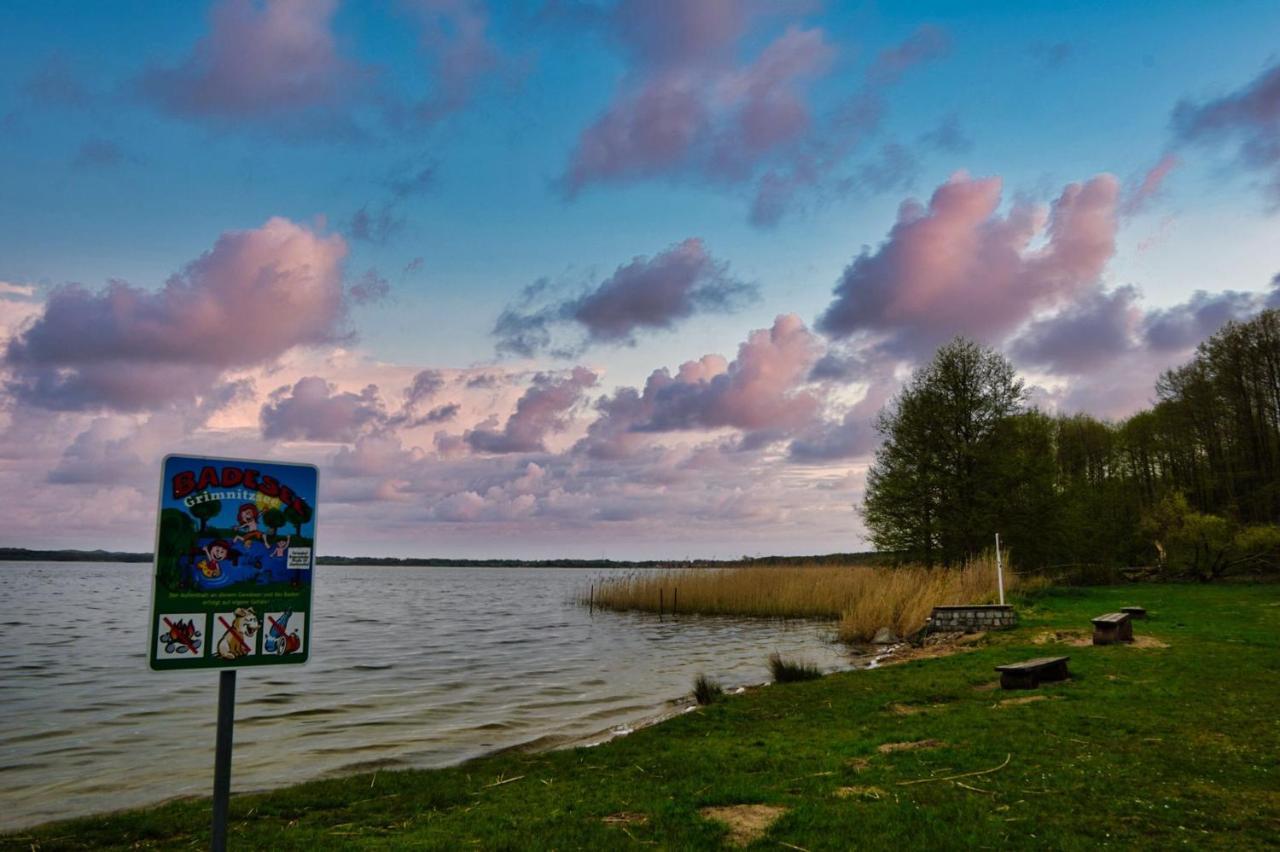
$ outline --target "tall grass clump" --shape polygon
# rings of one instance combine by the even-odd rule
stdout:
[[[808,663],[788,660],[775,652],[767,659],[772,678],[775,683],[797,682],[818,679],[823,675],[816,665]]]
[[[611,609],[670,613],[678,598],[677,613],[747,617],[824,619],[838,622],[839,637],[847,642],[869,641],[880,627],[888,627],[903,637],[919,631],[935,605],[995,603],[998,597],[994,557],[985,555],[956,568],[926,568],[921,566],[875,567],[860,565],[836,566],[753,566],[733,568],[640,571],[595,585],[593,606]],[[1016,588],[1017,577],[1006,568],[1006,591]]]
[[[700,674],[695,678],[693,694],[698,705],[709,705],[722,699],[724,695],[722,686],[716,681],[709,678],[705,674]]]

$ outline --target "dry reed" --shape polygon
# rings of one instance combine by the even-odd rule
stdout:
[[[776,618],[808,618],[838,620],[840,639],[853,642],[870,640],[880,627],[888,627],[904,637],[919,630],[935,605],[995,603],[998,594],[994,558],[985,555],[958,568],[839,566],[790,567],[774,566],[637,572],[595,585],[594,606],[616,610],[671,611],[673,601],[678,598],[678,613]],[[1019,579],[1006,568],[1006,591],[1015,588]]]

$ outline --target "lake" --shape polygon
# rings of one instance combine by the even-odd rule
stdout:
[[[242,670],[238,676],[232,789],[241,792],[373,768],[440,767],[501,749],[599,742],[685,708],[695,675],[705,672],[729,687],[767,681],[767,655],[775,650],[831,670],[852,666],[851,653],[834,642],[833,626],[804,622],[778,622],[594,611],[576,604],[575,598],[591,581],[626,572],[619,569],[429,568],[317,566],[311,658],[303,667]],[[181,795],[210,794],[218,676],[212,672],[154,673],[147,666],[150,564],[0,562],[0,828],[11,829],[49,820],[152,803]]]

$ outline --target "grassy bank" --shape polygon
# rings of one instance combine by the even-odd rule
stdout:
[[[403,848],[717,848],[728,836],[725,820],[743,814],[778,818],[756,842],[759,848],[845,849],[1096,848],[1259,848],[1273,842],[1280,828],[1280,692],[1280,586],[1140,586],[1049,591],[1023,608],[1023,625],[961,654],[766,688],[723,701],[597,748],[528,755],[511,753],[440,771],[385,772],[311,783],[266,794],[238,796],[232,802],[231,848],[308,849],[354,847]],[[57,824],[3,838],[5,848],[184,848],[207,845],[208,801],[187,801],[147,810]],[[1052,653],[1070,653],[1073,680],[1027,694],[993,690],[997,664]],[[1147,605],[1153,618],[1136,624],[1142,647],[1068,645],[1093,616],[1131,603]],[[707,810],[768,805],[773,811]]]
[[[879,628],[887,626],[902,636],[919,631],[934,606],[967,603],[995,603],[998,595],[994,557],[976,559],[961,570],[932,570],[917,566],[877,567],[858,565],[697,569],[639,573],[604,581],[587,590],[580,602],[617,610],[660,611],[720,615],[779,618],[810,618],[839,620],[839,637],[845,641],[869,641]],[[1007,589],[1016,590],[1019,578],[1006,572]]]

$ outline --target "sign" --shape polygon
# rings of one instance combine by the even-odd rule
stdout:
[[[308,659],[311,639],[317,469],[312,465],[171,455],[164,458],[154,563],[149,662],[154,670],[220,669],[253,666],[301,664]]]

